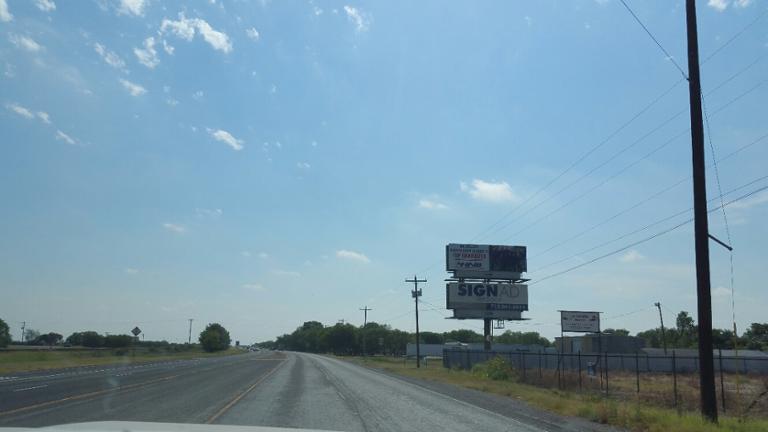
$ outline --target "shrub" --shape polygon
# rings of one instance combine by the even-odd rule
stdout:
[[[514,369],[507,361],[498,356],[486,362],[477,364],[472,369],[472,373],[489,379],[499,381],[504,380],[504,381],[516,378],[516,373]]]

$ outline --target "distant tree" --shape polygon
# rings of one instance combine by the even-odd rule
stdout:
[[[199,340],[204,350],[210,352],[225,350],[229,348],[231,342],[229,332],[224,327],[217,323],[212,323],[207,326],[204,331],[200,333]]]
[[[109,335],[104,338],[104,346],[108,348],[122,348],[131,346],[135,338],[133,336],[122,334],[124,335]]]
[[[62,335],[54,332],[48,332],[50,333],[40,335],[34,340],[31,343],[35,345],[45,345],[52,346],[58,344],[62,341],[63,337]]]
[[[352,354],[357,352],[356,331],[355,327],[350,324],[345,324],[337,323],[337,324],[326,329],[325,336],[326,342],[329,350],[336,354]]]
[[[616,329],[608,328],[604,330],[603,331],[604,334],[608,334],[622,336],[629,336],[630,332],[628,330],[624,329]]]
[[[37,339],[40,335],[40,332],[36,330],[32,329],[26,329],[24,333],[24,341],[27,343],[31,343]]]
[[[98,348],[103,346],[105,337],[94,331],[86,331],[80,333],[80,345],[91,348]]]
[[[697,343],[697,327],[695,326],[693,318],[689,316],[688,312],[682,311],[678,313],[676,320],[676,328],[678,336],[675,341],[675,346],[682,348],[687,348],[695,346]]]
[[[508,330],[494,338],[494,342],[504,344],[540,345],[547,347],[551,345],[551,343],[548,339],[543,337],[537,332],[515,332]]]
[[[0,347],[7,347],[11,342],[10,330],[8,325],[4,320],[0,319]]]
[[[443,335],[438,333],[432,332],[420,332],[420,338],[422,343],[427,344],[444,344],[444,339]]]
[[[729,330],[719,329],[713,329],[712,334],[713,341],[713,345],[715,349],[733,349],[735,340],[733,331]]]
[[[479,343],[483,342],[483,336],[479,334],[474,331],[465,329],[455,330],[443,334],[445,342],[451,342],[474,343]]]
[[[752,323],[748,329],[744,332],[743,337],[745,344],[748,349],[768,351],[768,323]]]

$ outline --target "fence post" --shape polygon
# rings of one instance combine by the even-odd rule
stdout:
[[[604,354],[605,364],[605,389],[606,395],[607,395],[609,391],[608,376],[609,369],[608,360],[608,355],[607,350]]]
[[[471,370],[471,365],[470,352],[468,349],[466,352],[466,368],[467,370]]]
[[[636,376],[636,390],[639,395],[640,389],[640,383],[639,362],[639,354],[636,350],[635,356]]]
[[[674,404],[674,405],[677,410],[678,406],[678,396],[677,387],[676,364],[676,354],[674,349],[672,352],[672,362],[673,382]],[[678,408],[678,412],[679,414],[679,410]]]
[[[578,371],[579,387],[579,391],[582,391],[582,371],[581,356],[581,352],[579,348],[578,353]]]
[[[522,373],[523,381],[525,381],[526,377],[525,355],[527,353],[521,351],[520,354],[522,370]]]
[[[541,382],[542,378],[542,351],[541,348],[538,354],[538,365],[539,379]]]
[[[723,413],[726,413],[726,405],[724,385],[723,369],[722,356],[722,349],[718,349],[719,357],[720,380],[721,394],[722,407]]]

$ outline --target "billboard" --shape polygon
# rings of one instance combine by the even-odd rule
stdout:
[[[485,245],[467,244],[447,244],[446,249],[446,270],[454,272],[455,277],[497,278],[504,279],[514,279],[519,278],[520,274],[527,271],[527,264],[526,247],[520,246]]]
[[[563,332],[600,332],[600,319],[599,312],[578,311],[561,311],[561,327]]]
[[[453,318],[458,319],[484,319],[486,318],[504,320],[523,320],[521,311],[488,310],[482,309],[453,309]]]
[[[470,309],[490,311],[528,311],[528,287],[524,284],[492,283],[447,283],[446,288],[447,309]]]

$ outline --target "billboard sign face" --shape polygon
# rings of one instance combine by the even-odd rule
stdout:
[[[522,320],[522,316],[521,311],[508,311],[496,310],[474,309],[462,309],[453,309],[453,318],[458,319],[483,319],[487,318],[505,320]]]
[[[526,247],[522,246],[481,245],[469,244],[447,244],[446,249],[446,270],[454,272],[456,277],[501,278],[519,278],[520,273],[527,272],[527,264]]]
[[[600,319],[599,312],[575,311],[561,311],[561,327],[563,332],[600,332]]]
[[[447,283],[446,288],[447,309],[471,309],[491,311],[528,311],[528,294],[527,285],[523,284],[481,283]]]

